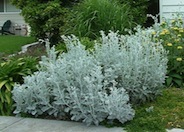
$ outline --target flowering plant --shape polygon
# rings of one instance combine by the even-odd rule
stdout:
[[[168,56],[169,61],[168,64],[168,71],[167,73],[168,77],[166,80],[166,85],[168,86],[172,85],[176,86],[181,87],[184,85],[184,21],[179,17],[172,20],[163,19],[162,23],[155,25],[155,31],[152,32],[156,42],[161,42],[165,48],[165,49],[169,51]]]

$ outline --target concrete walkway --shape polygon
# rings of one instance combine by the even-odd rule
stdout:
[[[119,127],[107,128],[103,126],[92,126],[88,127],[84,124],[82,123],[65,121],[49,120],[40,119],[30,118],[22,118],[12,117],[0,116],[0,132],[124,132],[126,131],[122,129],[124,128]],[[167,132],[184,132],[184,130],[180,129],[174,129],[170,130],[167,130]]]
[[[86,125],[82,123],[65,121],[49,120],[38,119],[30,118],[24,118],[10,117],[0,116],[0,132],[123,132],[123,128],[117,127],[111,128],[107,128],[103,126],[91,126],[87,127]]]

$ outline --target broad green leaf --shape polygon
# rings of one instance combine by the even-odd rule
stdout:
[[[183,77],[178,74],[171,74],[170,76],[180,79],[183,79],[181,78]]]
[[[18,63],[18,66],[20,66],[24,64],[26,62],[22,62]]]
[[[174,82],[179,86],[183,85],[182,84],[182,80],[174,79]]]
[[[3,66],[7,63],[5,62],[3,63],[1,63],[0,66]]]
[[[12,103],[11,102],[11,98],[10,94],[8,95],[9,94],[5,94],[5,97],[8,104]]]
[[[168,77],[166,80],[167,87],[168,86],[170,86],[173,79],[171,78],[173,77]]]
[[[11,83],[6,83],[5,86],[8,91],[11,91],[12,87]]]
[[[3,80],[5,81],[1,81],[0,84],[0,90],[4,84],[5,85],[8,81],[9,80]]]
[[[4,109],[3,108],[3,102],[0,101],[0,110]]]
[[[3,97],[4,93],[3,91],[3,94],[1,90],[0,93],[0,97],[1,101],[0,102],[4,103],[4,95]]]
[[[18,72],[17,74],[22,76],[26,76],[26,74],[24,73]]]

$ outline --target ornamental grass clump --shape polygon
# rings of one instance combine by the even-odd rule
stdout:
[[[153,99],[158,94],[163,82],[164,82],[167,62],[166,53],[161,44],[156,46],[148,35],[143,36],[140,31],[138,31],[135,35],[125,36],[118,35],[118,33],[111,32],[106,36],[103,31],[101,41],[95,43],[95,47],[89,51],[87,50],[75,36],[63,36],[67,47],[67,53],[63,53],[58,56],[54,48],[48,49],[48,57],[44,56],[40,62],[40,71],[33,74],[33,75],[25,77],[24,84],[20,85],[20,84],[15,85],[13,92],[13,98],[15,102],[16,110],[13,112],[17,114],[25,113],[29,113],[36,116],[41,115],[53,115],[60,118],[68,116],[75,121],[82,121],[88,125],[93,124],[97,125],[101,122],[105,120],[113,121],[115,119],[119,120],[122,123],[133,119],[135,113],[131,106],[131,105]]]
[[[178,17],[171,20],[165,19],[164,19],[161,24],[156,24],[158,25],[154,27],[154,31],[155,30],[153,34],[154,40],[157,42],[161,42],[164,47],[168,52],[169,50],[168,57],[169,60],[168,65],[168,69],[167,74],[168,78],[166,80],[166,85],[169,86],[173,85],[177,87],[183,87],[184,85],[184,22],[182,18],[180,17]]]
[[[132,13],[132,9],[129,3],[125,3],[119,4],[121,3],[117,0],[109,1],[111,0],[83,0],[81,3],[76,6],[69,16],[68,21],[68,26],[66,30],[66,34],[74,34],[80,37],[88,37],[92,39],[96,39],[96,38],[100,37],[99,31],[102,30],[107,33],[108,33],[109,30],[115,31],[120,30],[118,31],[122,34],[126,34],[125,29],[131,29],[136,26],[136,24],[137,20],[135,20],[134,13]]]

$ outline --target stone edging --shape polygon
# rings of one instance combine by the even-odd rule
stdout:
[[[42,44],[45,43],[45,45],[50,44],[48,40],[39,39],[38,41],[30,44],[25,45],[21,47],[21,51],[19,52],[18,53],[18,54],[25,53],[28,49],[28,47],[33,46],[38,44]]]
[[[18,54],[25,53],[27,51],[28,47],[39,44],[39,42],[33,42],[35,43],[28,44],[21,47],[21,51],[19,52],[18,53]]]
[[[15,54],[12,54],[7,57],[9,57],[16,56],[14,55],[25,53],[28,49],[28,47],[39,44],[41,42],[39,41],[37,42],[36,42],[22,46],[21,49],[21,51]]]

